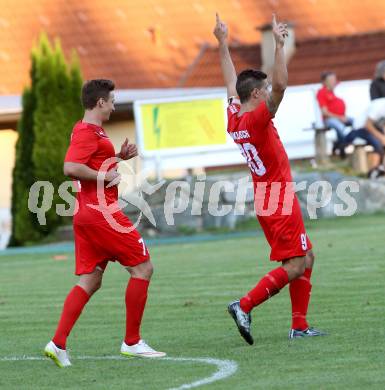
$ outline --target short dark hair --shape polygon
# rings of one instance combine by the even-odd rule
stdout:
[[[258,70],[246,69],[239,74],[237,78],[236,86],[236,90],[241,103],[243,103],[249,100],[252,91],[256,88],[260,89],[263,85],[263,81],[267,79],[267,75],[263,72]]]
[[[105,79],[92,79],[94,80],[89,80],[85,82],[82,88],[81,99],[84,109],[92,109],[96,106],[99,99],[102,98],[107,101],[109,97],[109,93],[115,89],[115,85],[113,81]]]
[[[322,72],[320,77],[321,81],[322,82],[323,82],[331,75],[335,75],[335,72],[331,71],[326,71]]]

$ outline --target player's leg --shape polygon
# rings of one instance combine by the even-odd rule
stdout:
[[[257,285],[238,301],[231,303],[228,308],[229,313],[233,318],[242,336],[249,344],[253,344],[253,339],[250,333],[251,318],[250,313],[253,308],[261,304],[271,297],[275,295],[287,284],[292,280],[302,275],[305,269],[305,256],[296,257],[283,261],[281,266],[269,272],[259,281]]]
[[[302,275],[305,269],[305,256],[301,257],[297,257],[283,261],[281,266],[276,268],[265,275],[252,290],[247,293],[240,301],[240,306],[244,312],[248,313],[255,307],[266,301],[266,300],[275,295],[292,280],[297,278]]]
[[[290,282],[289,288],[292,307],[292,329],[299,330],[303,331],[309,328],[306,318],[310,297],[312,285],[310,281],[314,262],[314,255],[312,250],[308,250],[305,260],[305,269],[304,273],[300,277],[295,279]]]
[[[71,365],[66,352],[66,342],[69,335],[80,315],[84,307],[90,298],[101,286],[103,274],[103,268],[97,266],[92,273],[80,275],[79,281],[71,290],[65,299],[61,315],[54,337],[47,345],[44,352],[49,357],[60,367],[63,367]]]
[[[138,343],[140,339],[140,327],[145,306],[147,301],[148,289],[153,271],[153,267],[151,261],[149,260],[144,263],[138,265],[134,267],[127,267],[127,268],[131,275],[127,287],[125,296],[126,308],[126,328],[125,343],[128,345],[133,345]]]
[[[132,356],[152,358],[163,357],[167,355],[163,352],[156,351],[149,346],[141,339],[140,332],[141,323],[147,299],[150,280],[153,273],[153,265],[149,259],[145,262],[132,267],[126,267],[131,275],[127,287],[125,296],[126,310],[126,332],[124,341],[121,347],[121,354],[128,357]]]
[[[127,232],[120,232],[110,228],[107,229],[106,233],[110,238],[111,243],[109,248],[118,262],[129,271],[131,277],[128,282],[125,294],[126,314],[126,334],[121,346],[121,354],[125,356],[154,357],[161,357],[167,354],[155,351],[150,347],[141,339],[140,330],[143,314],[147,300],[148,290],[153,271],[153,266],[150,260],[150,255],[143,239],[140,235],[134,228],[130,220],[122,213],[118,217],[118,221],[121,226],[125,228],[129,228]]]
[[[307,320],[307,313],[310,300],[312,287],[311,280],[312,271],[315,259],[313,251],[309,250],[306,255],[305,262],[305,270],[303,275],[291,281],[289,287],[292,309],[292,326],[289,332],[289,339],[312,336],[322,336],[327,334],[309,326]]]
[[[68,336],[80,315],[84,307],[87,303],[90,297],[101,287],[103,272],[98,266],[92,273],[88,274],[80,275],[79,281],[73,288],[68,295],[64,303],[63,310],[53,341],[59,348],[64,349],[66,348],[66,341]]]

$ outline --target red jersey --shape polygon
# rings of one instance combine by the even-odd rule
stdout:
[[[239,148],[247,163],[251,171],[254,183],[261,182],[265,182],[269,185],[274,182],[286,183],[287,182],[292,182],[289,160],[283,145],[276,129],[272,121],[273,117],[267,107],[265,102],[260,103],[254,111],[246,112],[239,116],[240,104],[238,100],[231,100],[227,110],[228,118],[227,131]]]
[[[272,116],[265,102],[261,102],[255,110],[238,115],[241,103],[231,100],[228,109],[228,132],[244,156],[251,171],[254,184],[255,207],[257,216],[271,249],[270,259],[280,261],[299,256],[305,256],[307,252],[312,246],[304,227],[300,206],[294,190],[288,157],[272,120]]]
[[[319,104],[321,108],[326,107],[329,112],[334,114],[343,116],[345,113],[346,107],[344,101],[336,96],[333,91],[330,90],[324,86],[317,93],[317,99]]]
[[[65,162],[69,162],[85,164],[92,169],[99,171],[105,160],[111,158],[115,158],[115,150],[113,145],[103,129],[103,128],[93,124],[84,123],[80,120],[74,127],[72,132],[70,144],[65,157]],[[105,221],[102,213],[91,206],[99,204],[97,193],[97,181],[93,180],[77,180],[78,188],[77,198],[79,206],[79,210],[74,217],[74,224],[88,224],[99,223]],[[117,203],[118,197],[118,189],[116,185],[108,188],[104,185],[104,194],[99,194],[104,197],[106,205]],[[107,168],[110,170],[118,165],[116,159],[115,162]]]

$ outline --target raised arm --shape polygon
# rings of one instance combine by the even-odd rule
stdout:
[[[269,97],[267,101],[267,105],[270,112],[274,115],[278,109],[279,105],[283,98],[285,89],[286,89],[288,80],[288,75],[284,51],[284,45],[285,39],[288,35],[287,25],[282,23],[277,23],[274,13],[272,22],[273,32],[275,43],[275,55],[273,68],[272,75],[272,90]]]
[[[230,54],[228,46],[228,29],[226,24],[220,20],[218,13],[216,15],[216,24],[214,30],[214,34],[217,39],[219,44],[219,48],[220,60],[222,72],[226,87],[228,97],[237,96],[236,87],[237,75]]]

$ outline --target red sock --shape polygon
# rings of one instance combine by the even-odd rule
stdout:
[[[288,282],[288,275],[286,271],[283,267],[278,267],[267,274],[261,279],[254,289],[250,291],[247,295],[240,299],[240,304],[241,308],[244,312],[248,313],[256,306],[262,303],[271,297],[279,292]]]
[[[52,340],[56,346],[62,349],[66,349],[66,340],[82,311],[89,299],[89,296],[85,290],[76,284],[66,297],[63,308],[60,320],[55,334]]]
[[[149,283],[149,281],[147,280],[136,278],[131,277],[128,284],[126,291],[125,299],[126,305],[126,328],[125,343],[128,345],[133,345],[138,343],[140,339],[140,327],[145,306],[147,299],[147,294]]]
[[[308,328],[308,324],[306,318],[310,298],[311,290],[312,286],[310,281],[312,270],[311,268],[306,268],[304,274],[300,277],[291,281],[289,287],[292,306],[292,329],[302,330],[306,330]]]

